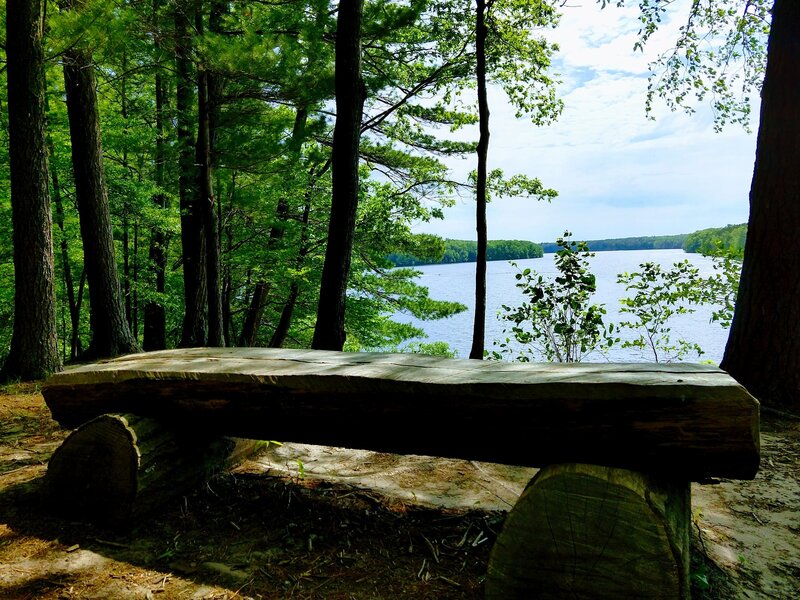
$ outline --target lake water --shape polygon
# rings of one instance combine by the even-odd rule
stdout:
[[[417,282],[429,288],[431,298],[461,302],[469,307],[467,311],[439,321],[420,321],[405,315],[396,315],[394,319],[415,324],[429,335],[425,342],[444,341],[457,351],[459,357],[468,357],[471,344],[473,319],[475,263],[460,263],[417,267],[422,273]],[[656,262],[666,267],[686,259],[699,268],[701,275],[707,276],[714,272],[712,260],[697,254],[687,254],[680,250],[600,251],[590,260],[591,270],[596,276],[597,290],[592,303],[605,304],[607,312],[605,323],[624,320],[618,311],[620,300],[626,293],[623,286],[617,284],[617,273],[638,271],[640,262]],[[502,332],[507,323],[496,317],[502,303],[512,307],[521,304],[524,298],[516,286],[515,274],[521,269],[529,268],[543,274],[555,275],[554,254],[547,254],[542,258],[516,261],[519,269],[504,261],[489,262],[487,272],[486,350],[491,350],[493,341],[506,337]],[[699,344],[706,353],[699,357],[693,354],[684,360],[694,362],[706,359],[718,364],[723,354],[728,332],[717,323],[709,323],[713,306],[701,306],[694,314],[676,316],[670,324],[672,341],[681,338]],[[591,361],[643,362],[652,360],[652,355],[635,349],[613,348],[607,356],[592,354],[584,360]]]

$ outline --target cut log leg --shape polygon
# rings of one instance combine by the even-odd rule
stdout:
[[[263,444],[255,441],[204,435],[191,428],[183,434],[176,425],[154,419],[135,416],[107,414],[93,419],[72,432],[54,453],[49,463],[46,479],[48,500],[55,511],[69,518],[114,526],[122,526],[158,505],[183,494],[220,470],[229,467],[254,453]]]
[[[493,600],[507,600],[536,598],[569,599],[685,599],[689,597],[689,560],[690,494],[688,482],[669,482],[629,470],[582,464],[559,464],[545,467],[533,478],[509,515],[491,554],[486,582],[486,598]]]

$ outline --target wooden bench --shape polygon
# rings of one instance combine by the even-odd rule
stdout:
[[[211,439],[197,432],[264,440],[276,440],[543,467],[512,510],[493,550],[485,589],[489,598],[569,597],[688,598],[689,570],[690,483],[716,477],[752,479],[759,465],[759,403],[722,370],[706,365],[602,364],[529,364],[451,359],[405,354],[359,354],[304,350],[200,348],[139,354],[70,369],[47,380],[42,393],[55,419],[65,427],[87,427],[86,422],[111,413],[126,413],[165,424],[169,431],[190,431],[193,438]],[[99,441],[94,435],[83,439],[80,456]],[[73,463],[66,461],[68,478],[77,472]]]

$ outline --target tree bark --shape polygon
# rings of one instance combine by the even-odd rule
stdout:
[[[191,0],[176,1],[175,14],[175,43],[177,82],[176,104],[177,112],[177,134],[179,154],[179,189],[181,220],[181,236],[185,308],[180,347],[202,346],[206,345],[207,284],[205,264],[205,238],[202,208],[197,203],[193,191],[193,185],[198,179],[195,163],[195,146],[191,130],[191,107],[193,95],[190,22],[191,10],[189,4]]]
[[[7,5],[6,40],[9,131],[9,154],[15,279],[14,302],[14,322],[10,350],[2,369],[2,378],[38,379],[62,368],[57,339],[52,231],[52,218],[48,188],[48,164],[47,160],[43,36],[43,14],[44,4],[42,0],[9,0]]]
[[[298,281],[295,278],[290,285],[290,291],[281,313],[278,324],[270,340],[268,346],[272,348],[280,348],[284,343],[289,332],[294,312],[299,296],[300,289]],[[305,204],[301,222],[301,231],[298,251],[295,268],[298,273],[302,268],[309,250],[308,235],[308,224],[311,206],[311,194],[307,191]]]
[[[128,198],[124,198],[122,210],[122,238],[123,260],[123,275],[122,279],[125,313],[128,325],[133,332],[135,328],[133,315],[131,273],[130,223],[131,207]],[[128,135],[128,114],[127,81],[128,76],[127,53],[123,50],[121,63],[120,88],[120,103],[121,107],[120,114],[123,124],[123,138],[122,161],[121,165],[126,179],[133,179],[128,162],[128,149],[126,139]]]
[[[340,0],[337,21],[335,70],[336,116],[332,154],[332,200],[326,252],[322,275],[317,315],[312,347],[318,349],[342,350],[345,340],[345,316],[347,284],[349,275],[359,189],[359,151],[361,120],[366,93],[361,75],[361,27],[363,0]]]
[[[473,337],[469,358],[483,360],[485,341],[487,233],[486,207],[487,201],[487,164],[489,137],[489,110],[486,86],[486,40],[487,36],[486,15],[488,8],[486,0],[477,0],[476,19],[476,72],[479,114],[479,128],[480,132],[477,150],[478,162],[476,188],[476,220],[477,246],[475,288],[475,305],[473,327]]]
[[[82,351],[82,347],[79,334],[80,328],[80,312],[83,288],[85,283],[85,271],[81,272],[78,297],[75,293],[73,276],[69,256],[69,246],[65,230],[65,219],[60,182],[56,168],[51,167],[52,197],[55,208],[55,222],[61,232],[60,249],[64,282],[66,290],[71,324],[70,347],[69,360],[76,360]],[[48,132],[47,140],[49,156],[54,157],[54,145],[51,137]]]
[[[74,48],[64,53],[64,70],[66,97],[72,147],[72,160],[84,253],[84,262],[89,286],[92,338],[86,355],[93,358],[108,357],[137,351],[137,345],[128,326],[117,270],[112,227],[105,182],[94,70],[91,55],[82,49]]]
[[[219,84],[201,58],[197,68],[198,130],[196,144],[196,162],[198,166],[197,203],[201,215],[203,234],[205,238],[205,253],[203,257],[207,289],[207,323],[208,329],[207,346],[224,346],[220,276],[220,253],[218,229],[215,213],[215,200],[213,186],[213,130],[218,119],[214,118],[215,106],[214,97],[218,95],[214,92]],[[204,0],[197,0],[195,12],[195,30],[198,35],[202,35],[204,30]],[[211,20],[212,28],[221,15],[219,4],[213,3]]]
[[[163,190],[165,183],[164,171],[166,159],[165,138],[165,117],[164,113],[167,102],[167,90],[161,70],[155,73],[155,92],[156,108],[155,112],[156,126],[155,155],[155,183],[159,190]],[[144,305],[143,349],[147,351],[166,349],[166,312],[162,303],[150,300]],[[156,294],[165,293],[165,279],[167,254],[167,236],[161,228],[155,228],[151,235],[148,254],[150,262],[150,270],[154,280]],[[162,210],[168,209],[167,195],[160,191],[152,197],[154,204]],[[157,19],[161,0],[154,0],[153,8],[155,20]],[[160,47],[158,34],[155,42],[157,51]]]
[[[222,266],[222,308],[223,334],[226,346],[235,345],[236,335],[234,331],[232,306],[233,296],[233,271],[230,261],[225,261]],[[225,248],[220,251],[229,257],[233,251],[233,244],[234,236],[233,225],[230,218],[233,214],[237,180],[237,173],[234,169],[231,173],[230,186],[226,193],[228,201],[227,213],[229,218],[224,220],[220,213],[220,219],[223,223],[219,240],[225,239]],[[220,212],[222,207],[220,202]]]
[[[800,47],[797,34],[800,29],[800,3],[793,0],[776,0],[773,8],[766,74],[762,91],[761,110],[754,172],[750,195],[750,213],[739,294],[729,337],[721,366],[766,404],[800,407],[800,304],[796,301],[800,293],[800,237],[796,231],[800,220],[800,100]]]
[[[238,342],[239,347],[251,347],[255,345],[256,336],[260,327],[262,317],[266,302],[268,286],[265,281],[258,281],[255,287]]]

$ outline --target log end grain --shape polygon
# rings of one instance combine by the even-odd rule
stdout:
[[[690,499],[688,483],[661,481],[635,471],[583,464],[558,464],[543,468],[531,482],[509,515],[491,555],[486,582],[486,597],[490,599],[555,598],[595,599],[610,598],[653,598],[686,599],[689,593],[689,553]]]

